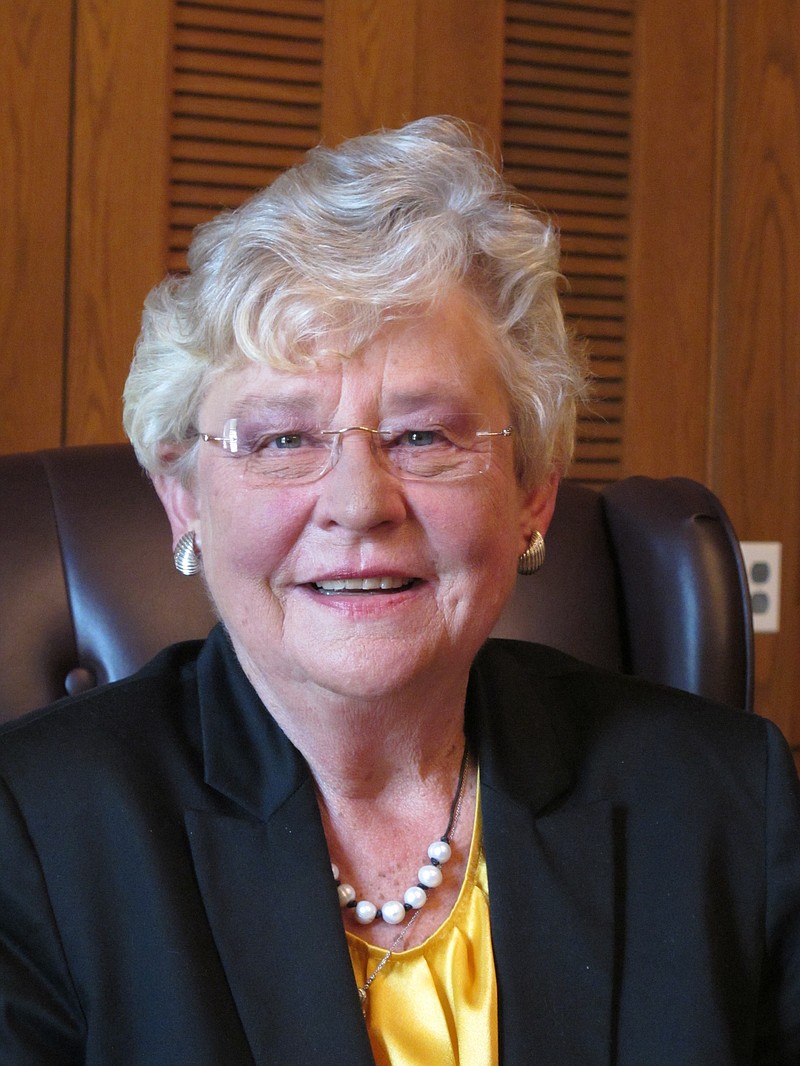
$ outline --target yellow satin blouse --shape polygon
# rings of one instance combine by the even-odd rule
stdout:
[[[478,803],[466,876],[452,913],[436,932],[417,947],[395,953],[369,988],[366,1006],[368,1030],[377,1066],[497,1066],[498,1060],[497,1018],[497,991],[491,942],[486,865],[481,844],[480,808]],[[361,987],[385,954],[385,949],[375,948],[350,932],[346,934],[357,985]]]

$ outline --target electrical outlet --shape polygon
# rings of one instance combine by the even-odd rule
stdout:
[[[775,633],[779,632],[780,610],[781,558],[782,545],[778,542],[741,542],[751,599],[754,632]]]

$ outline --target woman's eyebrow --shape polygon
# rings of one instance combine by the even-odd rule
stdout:
[[[230,417],[283,417],[287,415],[305,415],[318,412],[319,408],[318,398],[309,393],[288,397],[266,397],[262,395],[251,395],[240,398],[235,403],[230,413]]]
[[[467,402],[466,395],[461,398],[457,388],[449,385],[445,387],[438,383],[434,388],[394,393],[387,397],[385,407],[401,415],[419,413],[430,411],[472,409],[474,405],[474,401]]]
[[[259,418],[277,421],[288,418],[310,418],[317,422],[323,421],[330,412],[325,408],[316,392],[305,388],[292,395],[274,396],[253,393],[237,398],[227,416],[234,418]],[[434,386],[393,391],[384,396],[380,405],[384,417],[401,418],[417,415],[438,415],[455,410],[472,410],[475,402],[468,402],[466,396],[460,401],[457,389],[444,389],[439,383]]]

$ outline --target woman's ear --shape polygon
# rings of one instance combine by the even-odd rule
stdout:
[[[523,494],[522,504],[520,514],[520,555],[528,548],[532,534],[537,531],[544,536],[551,522],[555,506],[558,489],[561,477],[560,473],[554,472],[546,482]]]
[[[158,474],[153,477],[153,484],[169,519],[174,547],[183,535],[190,531],[194,532],[197,545],[201,546],[199,511],[196,498],[192,488],[176,476],[165,474]]]

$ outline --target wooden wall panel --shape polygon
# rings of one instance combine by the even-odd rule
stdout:
[[[717,205],[719,114],[722,70],[719,49],[720,27],[717,3],[676,3],[672,0],[638,0],[637,9],[630,264],[628,295],[628,352],[623,472],[662,476],[680,475],[709,480],[708,447],[710,430],[711,370],[715,357]]]
[[[500,132],[500,91],[502,79],[502,32],[504,3],[500,0],[487,0],[466,4],[459,0],[325,0],[325,61],[323,79],[323,133],[331,144],[382,126],[393,127],[424,115],[449,113],[481,125],[498,144]]]
[[[70,97],[71,4],[49,0],[3,0],[0,11],[0,263],[0,453],[56,446],[61,443],[62,381]]]
[[[77,0],[75,95],[69,307],[69,351],[67,371],[66,443],[121,440],[121,393],[138,330],[144,295],[163,273],[166,238],[168,72],[171,0]]]
[[[323,75],[323,133],[327,142],[333,144],[381,126],[396,126],[414,117],[414,84],[417,58],[415,52],[416,0],[325,0],[325,51]]]
[[[324,0],[251,0],[246,10],[239,0],[210,0],[202,5],[190,0],[174,0],[173,78],[170,124],[169,270],[184,270],[186,252],[194,227],[215,215],[224,207],[235,207],[298,160],[321,139],[322,68],[324,19]]]
[[[504,0],[483,0],[479,3],[466,3],[462,0],[418,0],[415,48],[416,68],[413,117],[434,114],[451,114],[476,124],[485,130],[491,142],[499,146],[501,138]]]
[[[783,543],[783,577],[780,633],[756,635],[756,709],[777,721],[795,745],[800,745],[800,428],[800,6],[792,0],[751,0],[730,3],[728,45],[729,90],[727,96],[723,184],[724,224],[722,231],[720,358],[717,365],[712,477],[743,539],[779,541]]]
[[[634,35],[633,0],[606,0],[602,7],[590,0],[565,0],[557,5],[537,0],[514,0],[506,5],[503,143],[506,177],[535,203],[554,216],[561,232],[563,256],[562,265],[567,281],[564,304],[570,326],[587,346],[593,375],[592,402],[580,412],[575,459],[569,475],[586,483],[606,483],[618,477],[625,438],[624,397],[627,352],[626,307],[631,179],[632,74]]]

